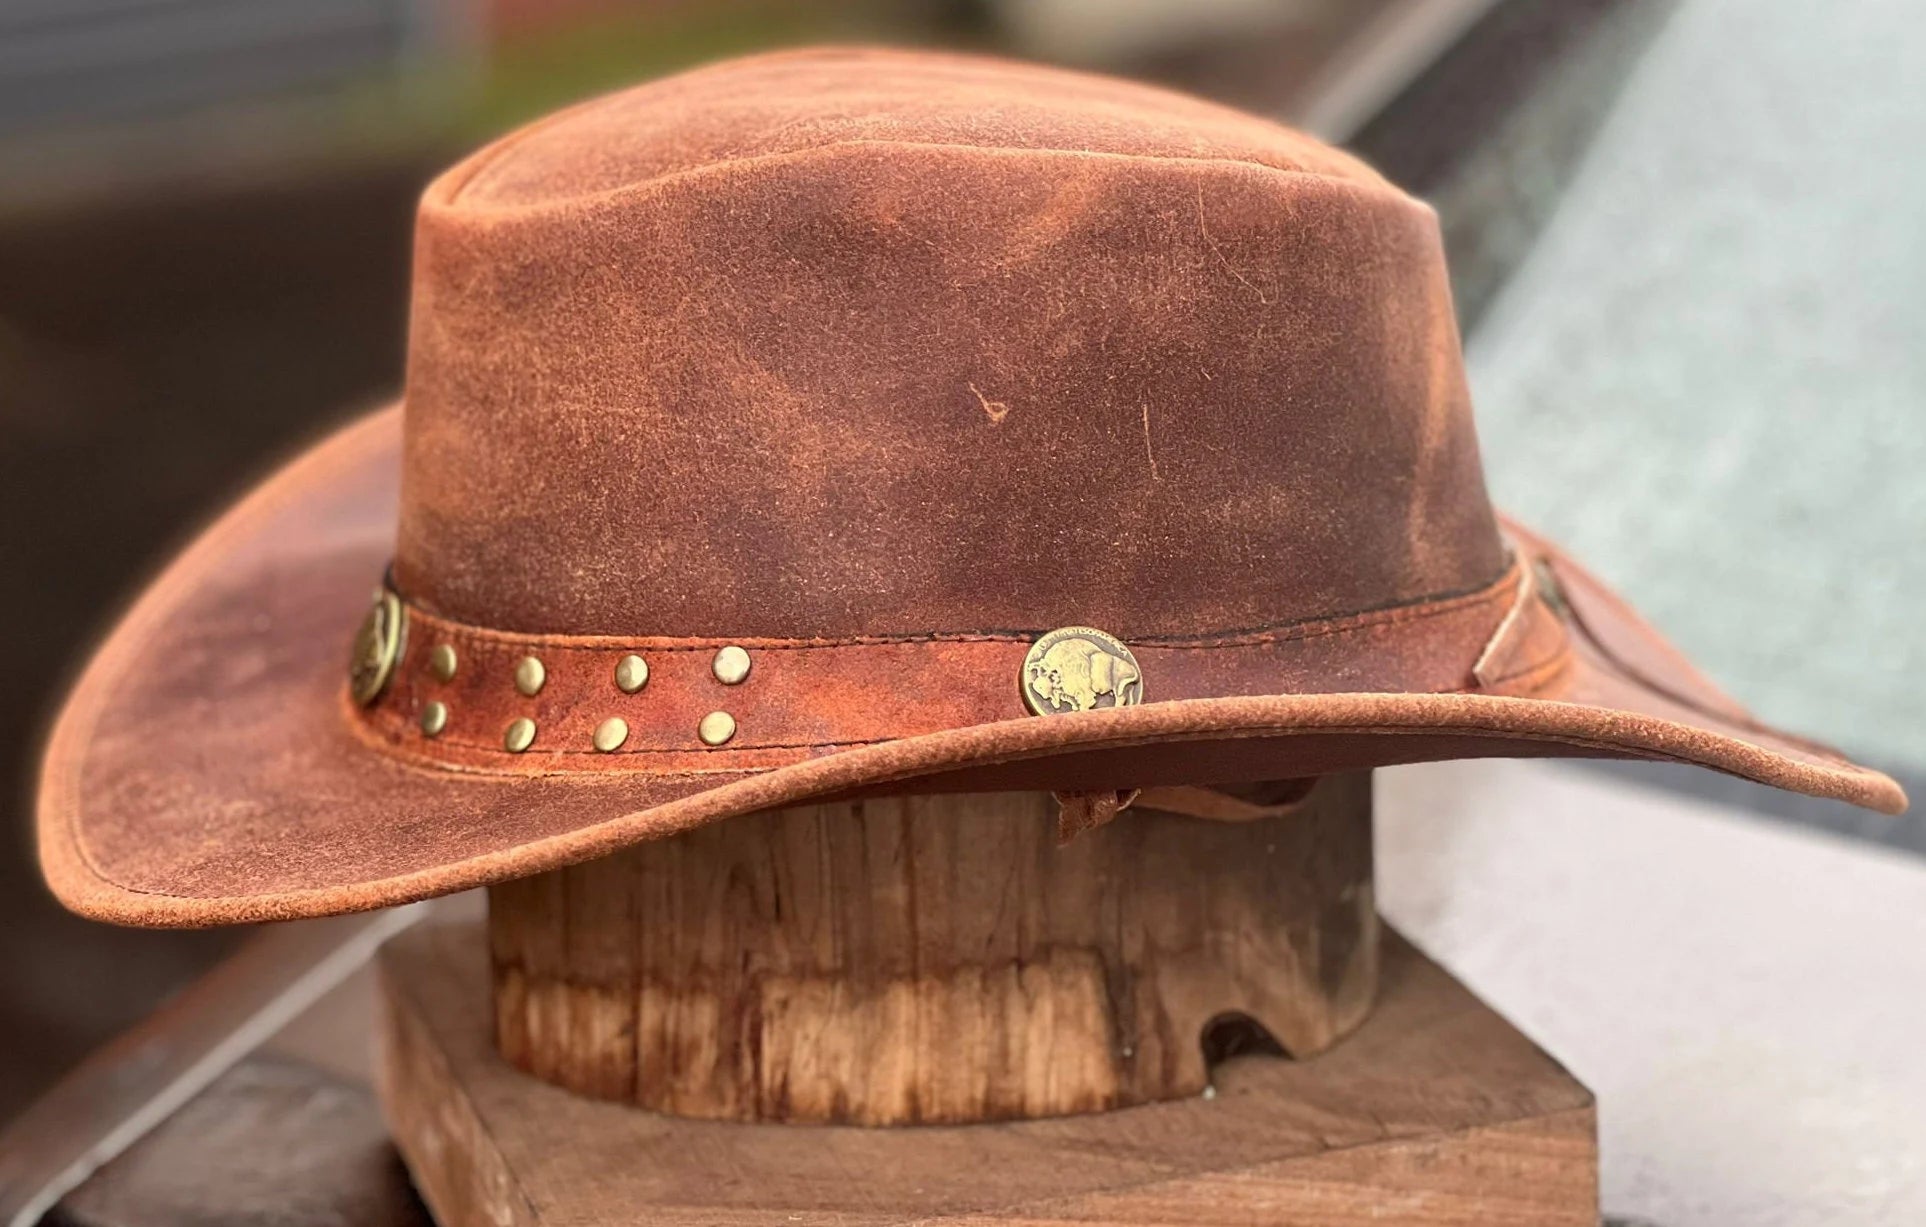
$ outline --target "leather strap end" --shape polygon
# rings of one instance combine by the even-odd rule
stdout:
[[[1059,805],[1058,846],[1066,845],[1085,832],[1107,824],[1137,800],[1141,789],[1092,791],[1058,791],[1053,794]]]

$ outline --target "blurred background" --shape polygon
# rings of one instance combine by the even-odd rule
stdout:
[[[1815,5],[1714,0],[588,0],[0,0],[0,610],[8,642],[0,673],[0,1119],[233,945],[237,935],[125,933],[67,918],[46,899],[33,868],[29,792],[42,727],[87,645],[171,549],[281,453],[395,392],[401,379],[412,207],[430,174],[473,145],[561,103],[723,55],[800,42],[864,40],[982,49],[1145,76],[1288,120],[1353,148],[1442,212],[1492,483],[1500,502],[1582,553],[1760,714],[1840,743],[1926,794],[1926,631],[1926,485],[1926,159],[1926,25],[1910,0]],[[1825,826],[1844,836],[1926,850],[1919,818],[1888,822],[1679,770],[1573,767],[1622,773],[1630,785],[1717,791],[1760,819]]]

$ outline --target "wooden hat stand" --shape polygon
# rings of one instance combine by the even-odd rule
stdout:
[[[733,819],[572,868],[490,889],[488,925],[429,924],[393,941],[382,954],[383,1107],[414,1180],[442,1227],[641,1223],[658,1225],[971,1223],[1596,1225],[1596,1131],[1590,1094],[1518,1032],[1376,919],[1371,882],[1371,778],[1360,773],[1326,777],[1287,796],[1152,790],[1108,823],[1059,841],[1069,811],[1048,793],[917,796],[822,804]]]

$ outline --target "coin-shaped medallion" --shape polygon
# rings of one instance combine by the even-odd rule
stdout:
[[[350,695],[356,703],[364,706],[375,701],[386,685],[400,651],[405,614],[398,598],[393,592],[384,588],[377,591],[371,608],[361,624],[353,640],[349,671]]]
[[[1143,680],[1139,664],[1127,646],[1111,634],[1089,627],[1074,626],[1055,629],[1037,639],[1026,654],[1020,679],[1023,700],[1031,711],[1041,716],[1132,705],[1143,702]]]

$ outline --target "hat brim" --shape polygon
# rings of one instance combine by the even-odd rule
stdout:
[[[1042,759],[1060,788],[1288,777],[1446,758],[1544,756],[1622,757],[1688,762],[1787,789],[1897,813],[1907,801],[1895,782],[1809,742],[1760,726],[1715,690],[1617,598],[1544,542],[1515,530],[1554,559],[1577,625],[1573,663],[1551,699],[1465,694],[1300,694],[1173,701],[1054,717],[1014,719],[865,746],[766,771],[488,775],[420,767],[383,756],[356,737],[342,711],[344,638],[392,551],[401,414],[392,407],[351,425],[282,469],[203,534],[139,599],[85,670],[53,730],[43,765],[37,814],[42,865],[53,891],[74,911],[109,922],[174,927],[309,917],[387,906],[554,869],[725,817],[914,781],[927,789],[1025,787]]]

